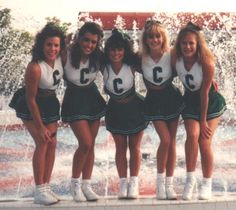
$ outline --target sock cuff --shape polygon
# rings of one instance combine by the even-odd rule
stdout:
[[[210,177],[211,178],[207,178],[203,177],[203,182],[211,183],[212,182],[212,178]]]
[[[157,173],[157,178],[165,178],[165,173],[164,172],[162,173]]]
[[[193,172],[187,172],[187,177],[192,178],[196,177],[195,176],[195,171],[191,171]]]
[[[89,179],[82,179],[82,183],[91,183],[91,180]]]
[[[80,178],[73,178],[72,176],[71,181],[74,182],[80,182]]]
[[[138,176],[131,176],[130,179],[134,179],[137,180],[138,178]]]
[[[170,183],[173,182],[173,176],[169,176],[171,177],[166,177],[166,182]]]

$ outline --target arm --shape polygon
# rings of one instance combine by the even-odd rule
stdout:
[[[142,60],[141,62],[142,59],[140,54],[139,53],[135,53],[137,54],[134,54],[134,62],[132,63],[134,63],[131,68],[135,71],[141,74],[143,73],[142,70],[142,65],[141,64]]]
[[[67,59],[67,50],[65,50],[61,52],[61,58],[63,69],[65,67]]]
[[[72,39],[73,34],[71,33],[69,34],[65,37],[65,49],[61,51],[61,54],[60,52],[63,68],[64,68],[66,64],[67,60],[67,56],[69,49],[70,51]]]
[[[171,52],[171,62],[172,74],[173,78],[177,76],[176,68],[175,65],[176,67],[177,58],[174,50],[172,48],[170,54]]]
[[[216,92],[219,91],[219,87],[218,84],[215,79],[213,79],[212,84],[214,88],[214,89]]]
[[[64,68],[67,60],[67,57],[68,49],[69,51],[73,40],[72,37],[73,39],[73,35],[74,34],[70,33],[65,37],[65,49],[61,51],[61,54],[62,64]]]
[[[215,68],[213,63],[202,66],[204,67],[203,68],[203,81],[200,94],[201,102],[201,115],[200,122],[201,136],[205,139],[206,137],[206,139],[210,137],[212,131],[211,130],[208,126],[207,119],[208,101],[209,103],[208,95],[212,84],[214,73],[214,68]]]
[[[35,126],[38,130],[39,138],[43,140],[44,141],[51,141],[51,136],[50,132],[44,125],[41,118],[38,106],[36,102],[36,97],[38,89],[39,82],[41,75],[41,70],[38,64],[34,63],[30,63],[27,68],[25,76],[26,92],[26,100],[33,119],[33,122]]]
[[[106,64],[104,63],[106,63],[105,60],[105,54],[102,52],[101,52],[100,57],[99,61],[100,59],[99,66],[99,70],[101,73],[102,75],[105,69]]]

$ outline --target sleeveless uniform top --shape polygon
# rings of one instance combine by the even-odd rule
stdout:
[[[187,70],[186,69],[184,65],[183,58],[181,58],[176,64],[176,70],[178,75],[180,79],[184,85],[186,89],[193,92],[199,90],[201,87],[202,82],[203,78],[202,66],[196,62],[193,65],[189,71]]]
[[[172,72],[170,58],[170,54],[171,53],[168,52],[164,53],[160,60],[156,63],[150,56],[146,56],[142,57],[142,67],[143,75],[145,83],[150,83],[153,85],[160,86],[165,84],[169,82],[172,78]]]
[[[58,98],[56,97],[55,90],[58,86],[59,82],[63,75],[63,68],[60,56],[55,61],[53,68],[44,61],[38,62],[41,70],[41,77],[39,82],[38,91],[36,97],[36,102],[38,106],[41,118],[44,124],[52,123],[58,121],[60,118],[59,112],[60,108],[60,104]],[[24,87],[17,90],[12,99],[9,106],[16,110],[17,117],[26,120],[34,120],[28,106],[25,94],[25,87]]]
[[[135,92],[134,75],[130,66],[124,63],[118,74],[114,72],[110,64],[105,67],[103,74],[104,80],[104,89],[106,93],[110,96],[110,98],[107,104],[107,108],[105,118],[106,129],[112,133],[112,134],[131,135],[135,134],[146,128],[148,123],[144,121],[143,106],[143,98]],[[123,98],[125,100],[122,102]]]
[[[67,61],[65,67],[65,75],[67,80],[73,84],[77,86],[86,86],[92,83],[95,79],[98,71],[94,69],[90,69],[89,64],[89,59],[84,63],[81,62],[79,68],[74,68],[71,64],[69,56],[69,54],[68,52]]]
[[[183,83],[187,92],[186,90],[184,96],[185,106],[186,104],[184,111],[183,109],[182,115],[183,119],[194,119],[199,121],[201,118],[201,102],[200,89],[202,84],[203,76],[202,66],[195,62],[192,67],[188,72],[184,66],[184,63],[182,57],[176,64],[176,70],[178,75],[180,79]],[[211,86],[211,88],[208,94],[208,98],[207,119],[208,120],[218,117],[222,115],[226,109],[226,105],[224,97],[217,91],[215,91],[213,86]]]
[[[104,88],[106,93],[112,98],[118,99],[122,99],[127,97],[134,93],[135,93],[134,84],[134,75],[131,69],[127,64],[123,64],[123,65],[119,73],[117,74],[114,72],[110,64],[106,66],[104,72],[103,71],[104,84]]]
[[[42,89],[54,90],[57,88],[61,78],[62,78],[63,74],[63,68],[61,60],[61,57],[58,57],[55,61],[54,65],[54,69],[50,66],[44,61],[42,61],[38,63],[40,67],[41,71],[41,77],[39,83],[39,88]]]

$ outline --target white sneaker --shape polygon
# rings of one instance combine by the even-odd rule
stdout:
[[[139,187],[138,178],[137,176],[133,176],[129,178],[131,179],[130,180],[128,186],[128,193],[127,197],[131,199],[136,199],[138,197],[139,193]]]
[[[156,198],[159,200],[163,200],[167,199],[166,189],[165,185],[165,181],[164,177],[159,177],[157,178],[156,191]]]
[[[74,181],[76,180],[72,180],[71,183],[71,193],[74,201],[78,202],[82,202],[87,200],[86,199],[81,189],[81,185],[80,180]]]
[[[46,183],[48,184],[45,184],[47,191],[54,197],[59,201],[61,200],[58,195],[53,192],[51,188],[50,184]]]
[[[98,196],[92,189],[90,180],[82,180],[82,186],[81,188],[84,195],[87,201],[96,201],[98,200]]]
[[[199,199],[202,200],[207,200],[211,199],[212,195],[212,189],[211,182],[209,182],[203,181],[200,189],[199,195]]]
[[[127,198],[128,186],[127,178],[120,178],[119,190],[118,197],[119,199],[123,199]]]
[[[37,186],[36,187],[35,193],[34,196],[34,203],[36,204],[47,205],[51,205],[56,203],[59,201],[56,198],[49,193],[45,185],[39,185]]]
[[[183,199],[186,200],[191,200],[193,197],[194,190],[196,193],[197,189],[197,182],[195,177],[189,178],[189,176],[186,180],[186,181],[183,194]]]
[[[166,198],[169,200],[176,200],[177,199],[177,195],[174,189],[173,184],[172,184],[167,185],[166,183]]]

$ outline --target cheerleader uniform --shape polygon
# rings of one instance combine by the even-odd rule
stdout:
[[[111,66],[112,65],[107,65],[105,69],[103,74],[104,78],[104,87],[105,91],[110,97],[108,102],[107,111],[105,116],[106,128],[109,131],[114,134],[130,135],[135,134],[141,131],[147,127],[147,124],[144,119],[143,110],[143,100],[142,96],[136,93],[134,83],[134,77],[133,73],[131,69],[128,65],[124,64],[118,74],[115,74]]]
[[[182,113],[183,120],[184,119],[194,119],[199,121],[200,119],[201,111],[201,107],[200,103],[201,101],[200,94],[200,90],[203,78],[203,75],[202,66],[195,62],[191,69],[189,71],[185,69],[184,63],[182,57],[176,64],[176,70],[179,77],[185,87],[184,101],[185,101],[186,106]],[[226,109],[226,105],[224,97],[219,93],[220,92],[215,91],[213,86],[211,86],[211,88],[209,92],[209,98],[207,114],[207,120],[209,120],[221,116]]]
[[[94,69],[95,68],[89,69],[89,60],[87,60],[85,64],[81,62],[79,68],[75,68],[71,65],[69,55],[65,67],[65,79],[67,83],[67,87],[65,93],[62,105],[62,110],[61,114],[62,118],[62,121],[66,122],[70,122],[78,120],[95,120],[99,119],[105,115],[106,102],[105,101],[99,92],[97,87],[94,81],[96,78],[98,70]]]
[[[145,119],[148,121],[152,121],[159,120],[166,121],[178,118],[184,107],[183,98],[179,89],[175,87],[172,83],[172,78],[173,80],[171,65],[170,57],[170,53],[166,51],[158,62],[153,61],[153,60],[150,56],[146,56],[142,57],[142,65],[143,77],[145,84],[147,88],[147,93],[145,99],[144,107]]]
[[[40,67],[41,71],[41,77],[39,83],[38,91],[36,97],[36,102],[38,106],[43,123],[46,124],[52,123],[58,121],[60,118],[60,106],[59,101],[56,95],[55,91],[58,86],[61,79],[63,75],[63,68],[60,56],[55,61],[54,68],[50,67],[44,60],[38,63]],[[25,95],[25,89],[24,87],[17,90],[9,104],[11,108],[15,109],[17,117],[26,120],[33,120],[33,119],[28,107]]]

